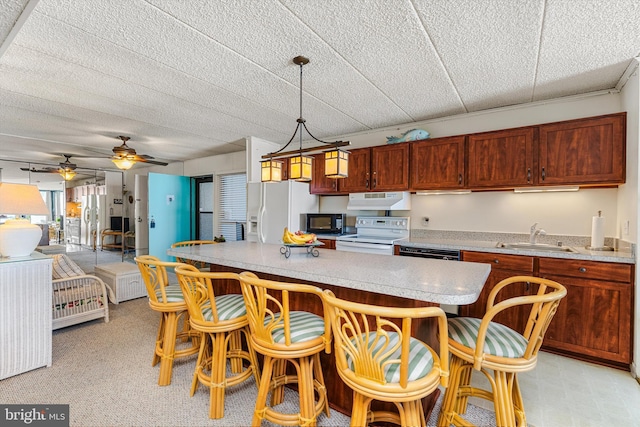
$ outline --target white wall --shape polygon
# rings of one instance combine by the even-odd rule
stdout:
[[[624,223],[629,220],[629,240],[637,243],[639,239],[638,234],[640,217],[638,219],[638,189],[639,185],[638,174],[640,127],[640,79],[637,67],[621,91],[623,105],[627,113],[627,183],[619,188],[618,208],[619,214],[619,227],[624,230]],[[633,320],[634,340],[633,350],[634,358],[631,368],[631,372],[637,379],[640,375],[640,271],[637,267],[638,257],[636,253],[636,267],[634,311],[635,315]],[[638,66],[637,58],[632,65]],[[626,240],[627,236],[622,233],[622,237]]]

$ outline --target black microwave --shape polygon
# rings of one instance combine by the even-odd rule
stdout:
[[[313,213],[306,214],[306,233],[325,234],[342,234],[346,226],[346,214]]]

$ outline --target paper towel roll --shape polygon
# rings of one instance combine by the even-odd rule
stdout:
[[[598,216],[594,216],[592,219],[592,223],[591,248],[602,248],[604,245],[604,217]]]

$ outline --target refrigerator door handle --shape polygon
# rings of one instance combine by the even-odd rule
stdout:
[[[265,241],[265,237],[263,231],[263,222],[265,211],[265,198],[264,183],[260,183],[260,205],[258,214],[257,225],[257,230],[259,242],[264,243]]]

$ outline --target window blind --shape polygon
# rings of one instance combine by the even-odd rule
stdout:
[[[238,174],[226,174],[217,176],[219,190],[217,193],[217,210],[215,214],[217,220],[216,235],[223,235],[225,239],[230,241],[242,239],[242,234],[243,227],[246,221],[246,173]]]

